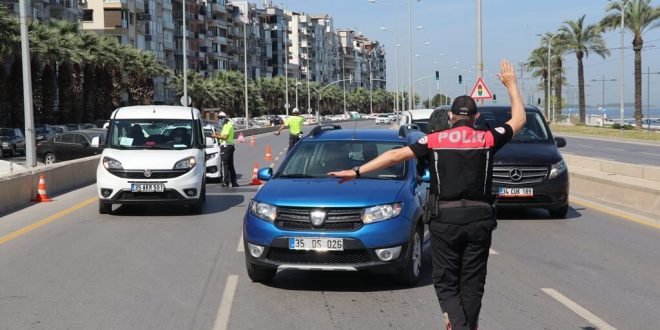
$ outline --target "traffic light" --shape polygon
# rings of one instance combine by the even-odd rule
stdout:
[[[493,102],[496,103],[496,94],[493,94]]]
[[[537,100],[537,106],[540,106],[541,104],[541,100],[540,96]]]
[[[462,84],[462,75],[459,75],[458,78],[459,84]]]
[[[439,71],[435,71],[436,80],[438,81],[439,79]]]

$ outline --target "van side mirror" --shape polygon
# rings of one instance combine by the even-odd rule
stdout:
[[[424,170],[424,173],[421,179],[422,179],[422,181],[426,183],[430,183],[431,179],[430,172],[428,168]]]
[[[97,137],[93,137],[91,143],[91,147],[98,148],[100,145],[100,137],[96,136]]]
[[[205,148],[211,148],[215,146],[215,141],[214,139],[210,137],[206,137],[205,140],[205,144],[206,144]]]
[[[262,168],[258,170],[257,177],[259,180],[268,181],[272,178],[273,171],[272,168],[268,167],[264,168]]]
[[[558,148],[562,148],[566,146],[566,141],[565,139],[560,137],[556,137],[555,140],[556,144]]]

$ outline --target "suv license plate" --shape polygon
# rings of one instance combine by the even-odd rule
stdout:
[[[498,192],[498,196],[501,197],[534,197],[533,188],[507,188],[501,187]]]
[[[292,250],[331,251],[343,251],[343,239],[337,238],[301,238],[289,237],[289,249]]]
[[[164,184],[131,184],[131,192],[143,192],[147,193],[158,192],[164,192],[165,188]]]

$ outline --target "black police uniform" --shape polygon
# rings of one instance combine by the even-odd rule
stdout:
[[[457,121],[450,130],[433,133],[421,139],[410,147],[419,160],[428,162],[431,175],[431,194],[436,197],[431,203],[431,219],[430,224],[434,286],[444,315],[446,325],[448,329],[476,329],[484,290],[492,231],[496,228],[495,211],[493,206],[492,180],[493,156],[502,146],[511,140],[513,133],[511,127],[507,124],[488,130],[477,130],[467,121]]]

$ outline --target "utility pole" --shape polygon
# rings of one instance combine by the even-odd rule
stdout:
[[[660,75],[660,72],[650,72],[650,67],[647,67],[647,72],[645,73],[643,72],[641,73],[647,75],[647,114],[646,118],[648,123],[647,126],[649,131],[651,128],[650,105],[650,76],[653,75]]]
[[[618,80],[614,79],[605,79],[605,78],[603,75],[601,79],[593,79],[590,81],[595,82],[601,82],[602,84],[602,94],[601,107],[605,108],[604,107],[604,102],[605,86],[605,82],[614,82]]]
[[[249,19],[249,6],[246,1],[246,7],[245,17],[243,21],[244,33],[244,84],[245,118],[245,128],[247,129],[249,126],[249,114],[248,91],[248,76],[247,53],[247,22]],[[184,2],[187,0],[183,0]]]
[[[408,83],[408,110],[413,110],[414,97],[413,92],[413,50],[412,27],[412,5],[413,1],[409,0],[408,16],[409,16],[409,59],[408,72],[409,76]]]
[[[34,127],[32,86],[31,75],[31,66],[29,49],[29,40],[26,14],[27,10],[25,0],[19,0],[19,19],[21,38],[21,50],[22,68],[23,86],[25,131],[26,135],[26,165],[33,167],[37,167],[36,156],[36,143]]]
[[[483,76],[483,65],[482,42],[482,0],[477,0],[477,58],[477,73],[479,79]],[[483,105],[483,99],[482,102]]]

